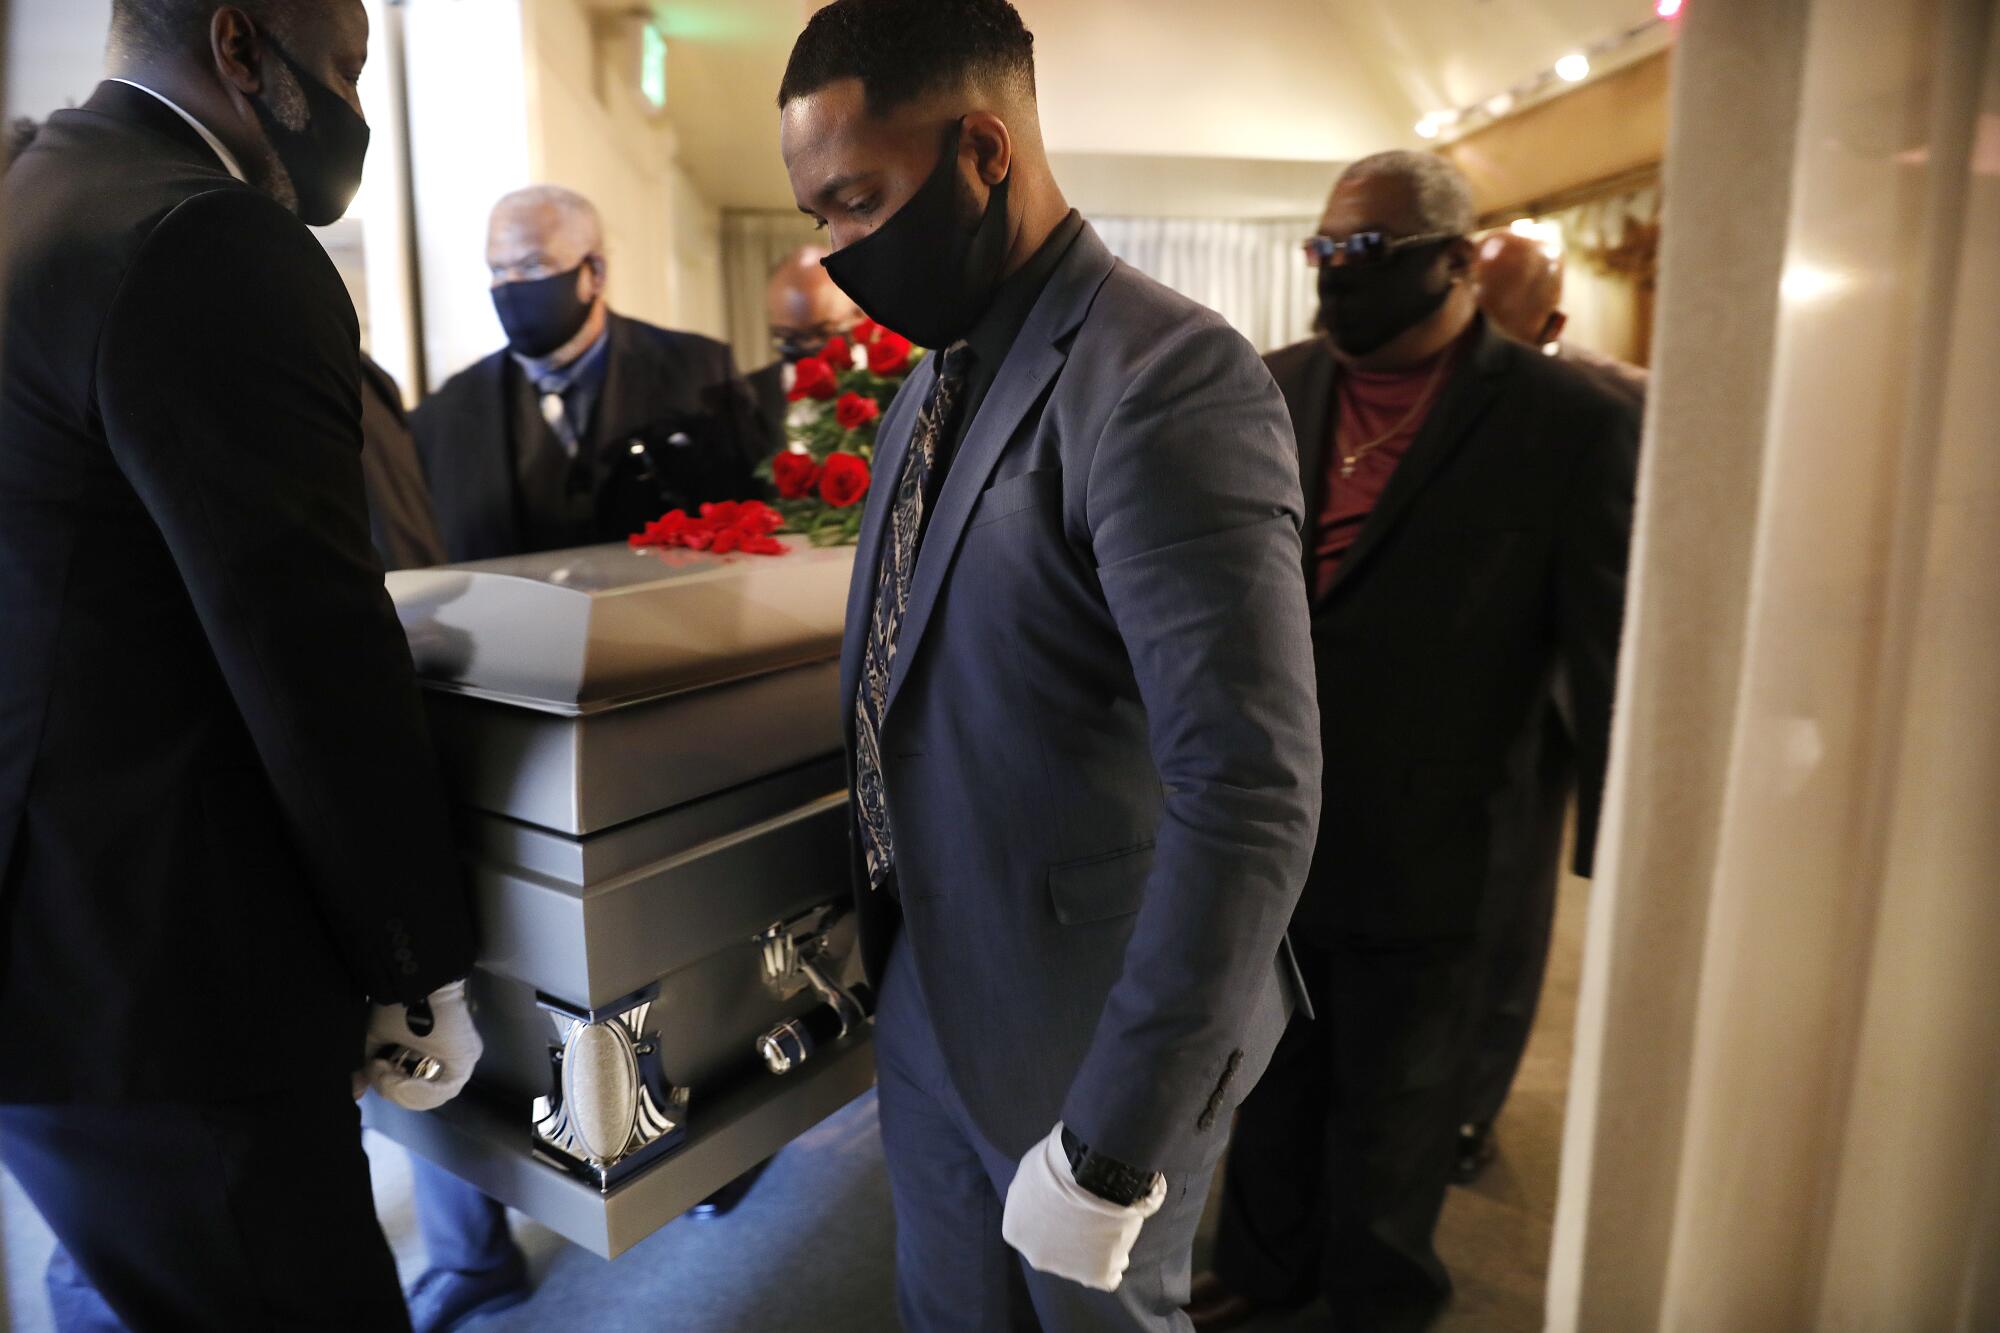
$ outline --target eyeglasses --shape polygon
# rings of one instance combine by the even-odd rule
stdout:
[[[1452,232],[1437,232],[1397,238],[1384,231],[1362,231],[1341,239],[1318,234],[1305,239],[1303,248],[1307,265],[1313,269],[1343,264],[1361,266],[1378,264],[1404,249],[1458,239],[1460,234]]]

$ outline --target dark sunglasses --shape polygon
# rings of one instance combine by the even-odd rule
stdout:
[[[1356,232],[1342,240],[1320,234],[1309,237],[1302,244],[1308,267],[1321,268],[1340,264],[1368,265],[1381,263],[1396,253],[1409,248],[1459,239],[1459,233],[1440,232],[1396,238],[1383,231]]]

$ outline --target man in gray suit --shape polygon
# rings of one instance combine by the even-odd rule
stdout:
[[[1060,195],[1037,126],[1031,38],[1007,0],[838,0],[816,12],[794,49],[781,93],[783,151],[798,205],[830,229],[829,273],[874,320],[936,350],[883,419],[849,607],[843,681],[854,791],[854,867],[865,957],[880,994],[877,1045],[883,1135],[898,1218],[899,1305],[909,1328],[1183,1329],[1192,1238],[1235,1106],[1258,1078],[1296,1000],[1284,931],[1307,870],[1319,810],[1320,756],[1301,541],[1304,502],[1285,404],[1252,348],[1219,318],[1120,264]]]

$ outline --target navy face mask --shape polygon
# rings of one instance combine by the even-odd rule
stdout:
[[[954,127],[936,169],[908,202],[873,233],[821,261],[831,278],[872,320],[926,348],[941,349],[963,337],[985,311],[1004,274],[1008,236],[1008,179],[993,186],[983,216],[968,218],[961,195],[958,167],[959,127]]]
[[[571,270],[545,278],[505,284],[492,289],[492,300],[513,352],[530,360],[539,360],[557,351],[581,332],[593,308],[578,295],[579,275],[587,260]]]
[[[268,36],[263,46],[289,69],[304,95],[308,117],[302,129],[292,130],[279,121],[263,95],[251,102],[270,145],[291,179],[297,197],[299,218],[309,226],[327,226],[344,216],[361,184],[371,133],[368,123],[337,92],[309,74]]]

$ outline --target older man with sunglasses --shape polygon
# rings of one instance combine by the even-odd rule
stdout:
[[[1478,312],[1473,198],[1457,170],[1432,155],[1392,151],[1358,161],[1341,176],[1306,255],[1321,292],[1320,336],[1267,358],[1292,414],[1312,524],[1305,550],[1323,734],[1325,803],[1312,870],[1291,931],[1316,1016],[1296,1015],[1262,1081],[1242,1104],[1227,1170],[1216,1270],[1197,1280],[1190,1312],[1198,1329],[1222,1329],[1324,1296],[1340,1330],[1422,1329],[1447,1303],[1452,1285],[1431,1241],[1453,1165],[1468,1045],[1495,876],[1511,864],[1558,855],[1564,809],[1544,778],[1561,746],[1582,776],[1577,867],[1587,874],[1606,757],[1635,473],[1638,415],[1572,369],[1495,332]]]

